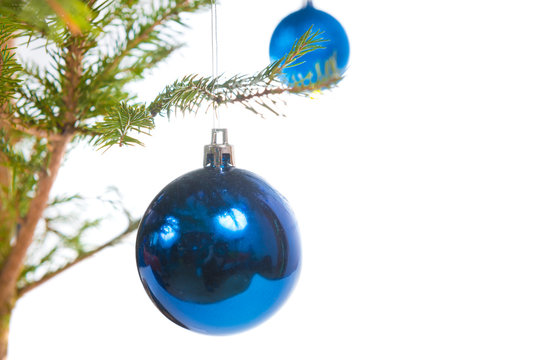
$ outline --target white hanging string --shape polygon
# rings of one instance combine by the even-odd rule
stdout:
[[[217,34],[217,17],[216,0],[211,0],[211,28],[212,50],[212,78],[215,79],[218,75],[218,57]],[[220,128],[220,121],[217,106],[213,105],[213,128]]]

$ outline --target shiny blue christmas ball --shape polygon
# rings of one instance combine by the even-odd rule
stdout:
[[[262,179],[253,173],[230,166],[202,168],[179,177],[164,188],[150,204],[140,224],[136,244],[136,257],[139,274],[147,294],[163,314],[178,325],[197,332],[209,334],[227,334],[242,331],[261,323],[279,308],[288,297],[299,275],[300,261],[300,248],[297,224],[292,212],[285,199]]]
[[[349,58],[350,49],[348,37],[343,27],[334,17],[327,13],[317,9],[312,4],[312,2],[308,2],[303,8],[287,16],[278,24],[271,38],[270,45],[270,57],[271,61],[277,61],[290,51],[294,42],[308,30],[312,26],[313,31],[323,31],[321,37],[328,41],[320,44],[326,48],[315,50],[301,57],[298,61],[305,63],[283,70],[286,78],[285,81],[289,83],[295,83],[307,77],[309,73],[312,73],[312,82],[316,81],[319,75],[328,75],[326,69],[326,63],[334,56],[335,63],[338,71],[341,75],[345,71]]]

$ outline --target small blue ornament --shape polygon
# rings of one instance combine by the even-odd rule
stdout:
[[[298,278],[300,265],[300,240],[295,218],[285,199],[262,179],[249,171],[239,169],[233,166],[232,147],[228,145],[225,129],[213,129],[212,144],[205,147],[205,167],[179,177],[164,188],[149,205],[139,227],[136,245],[136,257],[139,274],[147,294],[164,315],[180,326],[201,333],[218,335],[239,332],[257,325],[274,313],[288,297]],[[217,131],[223,132],[223,144],[216,144]]]
[[[303,81],[311,73],[312,77],[309,81],[316,82],[319,76],[327,76],[329,71],[337,71],[342,75],[348,63],[350,49],[348,37],[342,25],[332,16],[325,12],[317,10],[309,0],[303,8],[285,17],[275,29],[270,42],[270,61],[277,61],[290,51],[294,42],[312,26],[313,31],[323,31],[321,37],[328,41],[321,44],[326,48],[312,51],[298,59],[303,64],[288,68],[283,71],[286,77],[285,81],[291,84]]]

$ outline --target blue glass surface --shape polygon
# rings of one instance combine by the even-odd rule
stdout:
[[[299,275],[300,259],[299,233],[294,216],[285,199],[262,179],[253,173],[230,166],[222,168],[210,167],[194,171],[179,177],[164,188],[150,204],[141,222],[137,236],[136,257],[140,277],[146,291],[154,303],[164,315],[177,324],[191,330],[208,334],[227,334],[242,331],[254,326],[266,319],[280,307],[289,295]]]
[[[291,50],[292,44],[312,26],[314,31],[319,30],[323,31],[322,38],[329,40],[321,44],[326,48],[313,51],[301,57],[299,61],[304,63],[284,70],[287,82],[292,83],[299,81],[304,78],[310,73],[314,74],[311,81],[316,81],[319,74],[326,74],[325,66],[327,61],[334,55],[335,57],[337,69],[342,75],[348,63],[350,50],[348,37],[343,27],[334,17],[327,13],[317,9],[309,2],[305,7],[289,15],[282,20],[275,29],[270,42],[270,57],[271,61],[276,61]]]

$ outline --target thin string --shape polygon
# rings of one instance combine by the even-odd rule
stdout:
[[[214,81],[218,74],[218,57],[217,34],[217,13],[215,0],[211,0],[211,32],[212,46],[212,77]],[[220,121],[217,107],[214,103],[213,110],[213,128],[220,128]]]

